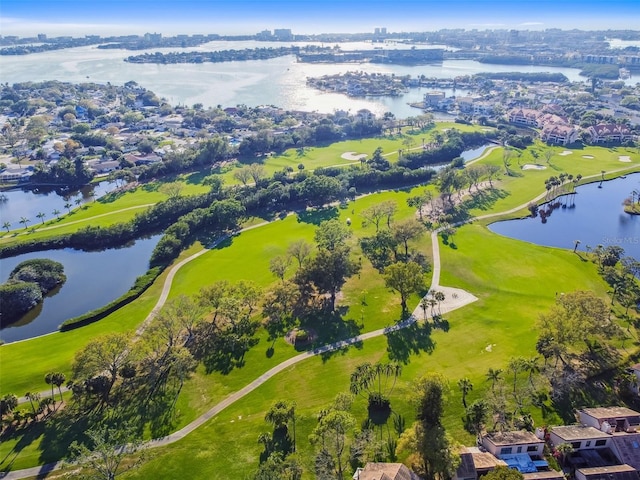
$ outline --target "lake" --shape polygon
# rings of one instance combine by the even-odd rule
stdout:
[[[65,189],[50,187],[15,188],[1,192],[5,200],[0,201],[0,219],[11,224],[10,229],[25,228],[19,222],[23,216],[28,219],[30,227],[55,218],[54,210],[60,211],[60,215],[64,215],[68,212],[64,204],[71,203],[71,209],[77,208],[77,199],[83,204],[94,200],[116,189],[116,184],[104,181],[97,184],[91,184],[78,189]],[[37,215],[42,212],[45,216],[40,220]]]
[[[287,109],[330,113],[337,109],[356,111],[365,107],[379,115],[389,110],[400,119],[421,114],[421,110],[410,107],[407,103],[421,101],[427,89],[412,89],[407,94],[396,97],[351,98],[340,94],[320,92],[306,85],[306,78],[355,71],[417,76],[424,75],[430,78],[451,78],[483,72],[542,72],[563,73],[572,81],[586,81],[575,68],[483,64],[469,60],[446,60],[439,64],[414,66],[370,64],[320,64],[298,63],[293,55],[266,60],[217,63],[163,65],[159,64],[133,64],[122,61],[128,56],[140,54],[146,51],[104,50],[90,46],[19,56],[0,56],[0,83],[54,80],[78,83],[83,82],[111,83],[120,85],[133,80],[174,104],[192,105],[201,102],[204,106],[273,105]],[[231,42],[217,41],[183,51],[208,51],[265,47],[279,47],[289,45],[282,42],[237,41]],[[366,48],[367,43],[339,44],[346,50]],[[148,53],[182,51],[175,49],[150,49]]]
[[[569,204],[566,208],[555,209],[543,224],[540,217],[497,222],[490,225],[489,229],[496,233],[536,244],[573,250],[575,240],[580,240],[579,250],[585,250],[587,245],[593,248],[599,245],[607,246],[616,245],[624,248],[626,254],[640,259],[640,216],[625,214],[622,204],[626,197],[630,197],[633,190],[640,189],[640,173],[602,183],[601,187],[599,182],[578,187],[574,200],[567,196],[557,199],[564,204]]]
[[[67,280],[61,287],[49,293],[41,303],[15,323],[0,330],[0,339],[6,342],[12,342],[54,332],[62,322],[108,304],[128,291],[137,277],[146,273],[152,252],[161,235],[137,240],[134,244],[121,248],[90,252],[72,249],[52,250],[33,252],[1,260],[0,282],[6,281],[13,268],[22,261],[35,258],[47,258],[62,263]]]

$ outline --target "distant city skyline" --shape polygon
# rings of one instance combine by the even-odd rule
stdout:
[[[386,27],[388,32],[431,31],[447,28],[537,30],[551,28],[594,30],[621,29],[635,29],[640,25],[640,3],[636,0],[619,0],[612,4],[601,1],[555,0],[459,0],[455,3],[430,0],[324,0],[320,1],[292,0],[237,0],[232,2],[219,0],[55,0],[3,0],[0,4],[0,35],[34,36],[38,34],[83,36],[89,34],[109,35],[140,34],[154,32],[170,35],[179,33],[254,34],[265,29],[286,28],[297,34],[370,32],[377,27]]]

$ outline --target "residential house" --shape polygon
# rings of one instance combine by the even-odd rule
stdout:
[[[628,465],[615,465],[611,466],[586,468],[576,469],[575,474],[575,480],[639,480],[640,476],[636,470]]]
[[[436,106],[440,102],[445,99],[446,94],[442,91],[431,91],[426,93],[425,93],[423,98],[424,106]]]
[[[568,145],[578,140],[578,132],[574,127],[567,125],[551,124],[547,124],[542,127],[540,134],[541,140],[549,144],[564,145]]]
[[[352,478],[355,480],[423,480],[418,475],[403,464],[399,463],[376,463],[368,462],[364,468],[358,468]]]
[[[555,447],[563,443],[567,443],[572,445],[575,452],[583,449],[591,449],[610,448],[612,445],[612,436],[592,426],[582,425],[571,425],[569,426],[561,426],[553,427],[550,432],[550,442]]]
[[[516,108],[509,111],[508,118],[509,123],[512,123],[518,125],[523,126],[538,127],[538,117],[541,113],[536,110],[524,108]]]
[[[633,136],[630,129],[626,125],[610,124],[599,124],[594,126],[590,126],[586,131],[590,138],[590,143],[594,144],[621,143],[633,140]]]
[[[581,423],[601,430],[605,432],[634,432],[640,429],[640,413],[625,407],[616,407],[609,407],[586,408],[579,411],[578,414]]]
[[[490,453],[481,451],[476,447],[465,447],[460,453],[461,463],[452,480],[476,480],[481,476],[492,470],[498,466],[507,466],[506,462],[496,457]]]
[[[544,448],[544,441],[532,433],[527,431],[512,431],[510,432],[494,432],[486,434],[482,438],[482,446],[489,452],[497,457],[502,459],[504,455],[518,454],[525,453],[531,456],[542,456]]]

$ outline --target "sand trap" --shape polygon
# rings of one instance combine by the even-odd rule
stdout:
[[[346,152],[341,155],[342,160],[343,159],[353,161],[358,161],[362,159],[367,157],[367,154],[359,154],[356,152]]]
[[[560,156],[565,156],[573,154],[573,152],[568,150],[566,150],[558,154]]]
[[[619,161],[627,163],[630,163],[631,161],[631,160],[630,156],[619,156]]]
[[[548,167],[542,165],[536,164],[526,164],[521,167],[523,171],[524,170],[544,170]]]
[[[588,159],[592,159],[595,157],[591,155],[582,155],[582,158]]]

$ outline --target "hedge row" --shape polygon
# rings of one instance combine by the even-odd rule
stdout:
[[[59,331],[67,331],[93,323],[100,320],[136,299],[150,287],[156,279],[163,271],[163,267],[154,267],[149,270],[143,275],[137,278],[131,289],[119,298],[104,306],[74,318],[67,320],[60,325]]]

